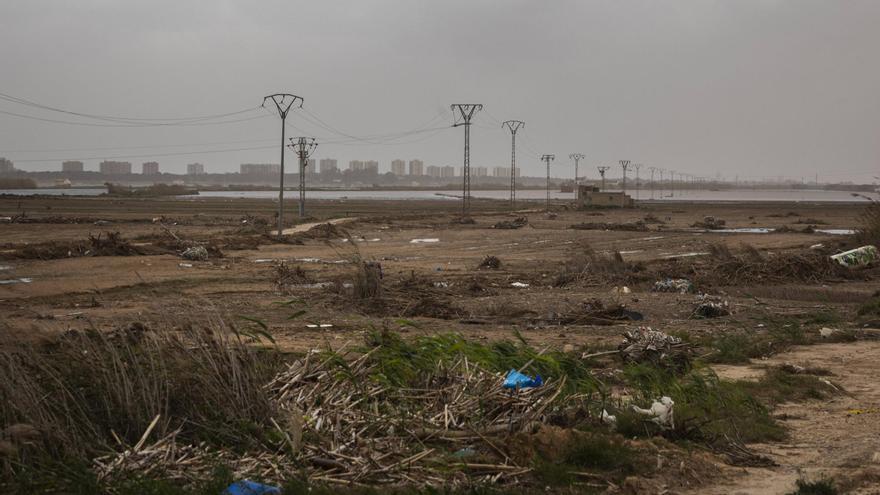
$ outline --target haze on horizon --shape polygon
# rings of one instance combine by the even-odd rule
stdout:
[[[749,178],[779,176],[836,181],[872,182],[880,172],[880,66],[877,62],[879,1],[764,0],[464,1],[218,1],[8,0],[0,3],[0,93],[78,112],[144,118],[186,117],[254,109],[234,117],[250,119],[222,125],[128,127],[75,125],[41,121],[0,113],[0,153],[25,170],[59,170],[61,160],[83,158],[89,171],[103,158],[141,162],[157,160],[165,172],[183,172],[186,163],[202,162],[210,172],[236,172],[240,163],[278,162],[279,118],[257,108],[266,94],[288,92],[303,96],[307,112],[293,111],[287,136],[310,135],[320,139],[315,158],[334,157],[344,169],[349,160],[378,160],[384,172],[393,158],[420,158],[428,165],[461,165],[463,130],[452,125],[451,103],[483,103],[472,130],[472,166],[509,166],[511,138],[498,121],[515,118],[527,123],[517,136],[517,163],[526,175],[543,175],[539,154],[556,154],[553,176],[571,177],[570,153],[585,153],[581,168],[592,178],[597,164],[616,165],[618,158],[698,175]],[[71,122],[97,122],[0,100],[0,111]],[[431,131],[366,139],[362,137],[422,129]],[[194,152],[240,148],[247,150],[207,154]]]

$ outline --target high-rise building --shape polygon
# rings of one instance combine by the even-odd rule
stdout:
[[[349,165],[348,170],[353,171],[363,171],[364,169],[364,162],[359,160],[353,160],[348,163],[350,164]]]
[[[493,176],[496,177],[509,177],[510,175],[510,167],[500,167],[496,166],[493,170]]]
[[[275,175],[280,174],[281,168],[280,164],[240,164],[240,174],[245,175]]]
[[[337,163],[336,159],[325,158],[319,161],[319,170],[321,174],[328,174],[333,173],[338,170]]]
[[[427,167],[427,174],[429,177],[433,177],[437,178],[441,177],[441,167],[432,165]]]
[[[307,160],[306,168],[305,171],[306,175],[312,175],[317,174],[318,170],[317,172],[316,160],[312,158],[308,159]]]
[[[159,164],[156,162],[146,162],[142,164],[142,175],[159,175]]]
[[[5,158],[0,157],[0,173],[9,173],[14,171],[13,162]]]
[[[199,163],[192,163],[187,165],[187,175],[200,175],[205,174],[205,168],[203,164]]]
[[[391,162],[391,171],[394,175],[399,176],[406,175],[406,162],[400,159],[396,159]]]
[[[82,161],[62,161],[62,172],[84,172],[84,165]]]
[[[479,166],[477,167],[472,167],[471,170],[471,175],[474,177],[484,177],[488,176],[488,168],[486,167]]]
[[[115,175],[131,174],[131,162],[126,162],[110,161],[104,160],[99,165],[99,170],[102,174]]]
[[[420,160],[414,159],[409,161],[409,175],[416,176],[420,176],[425,175],[424,168],[424,163]]]
[[[378,163],[379,162],[370,160],[371,161],[365,161],[364,164],[364,170],[369,173],[378,174],[378,170],[379,168]]]
[[[447,178],[450,177],[454,177],[455,175],[455,167],[450,165],[446,165],[448,166],[443,166],[441,169],[441,177]]]

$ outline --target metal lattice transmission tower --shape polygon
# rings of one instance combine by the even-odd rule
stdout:
[[[574,184],[575,192],[577,192],[578,180],[579,160],[585,158],[585,155],[581,153],[574,153],[569,155],[570,159],[574,160]]]
[[[298,103],[297,108],[301,108],[303,103],[303,98],[296,95],[285,93],[279,93],[264,97],[263,104],[264,107],[268,99],[274,103],[281,119],[281,151],[280,170],[279,193],[278,228],[278,238],[282,237],[283,227],[283,214],[285,159],[285,140],[286,118],[292,106]]]
[[[606,171],[611,168],[608,166],[598,166],[597,168],[601,177],[601,188],[600,190],[604,191],[605,189],[605,175]]]
[[[670,197],[674,197],[674,183],[675,171],[671,170],[669,170],[670,178]]]
[[[550,162],[555,159],[555,155],[550,154],[542,155],[541,160],[546,162],[547,173],[546,188],[546,206],[548,213],[550,210],[550,204],[551,200],[550,193]]]
[[[660,179],[660,198],[662,199],[664,196],[663,191],[664,193],[664,183],[663,176],[665,169],[659,168],[658,171],[659,171]]]
[[[509,120],[502,123],[502,127],[507,127],[510,131],[512,136],[511,153],[510,185],[510,203],[511,207],[515,207],[516,187],[516,132],[525,125],[524,122],[516,120]]]
[[[470,132],[471,120],[477,111],[482,110],[482,104],[452,104],[450,108],[453,112],[454,116],[454,121],[453,128],[462,125],[465,127],[464,144],[464,154],[462,170],[463,180],[462,216],[468,216],[470,205]]]
[[[289,146],[295,153],[299,159],[299,215],[301,218],[305,217],[305,205],[306,183],[305,179],[306,175],[307,160],[317,148],[317,144],[315,138],[305,137],[300,137],[296,138],[290,138],[290,142]]]
[[[655,185],[654,178],[655,172],[658,170],[657,167],[650,166],[649,169],[651,173],[651,184],[650,182],[651,197],[652,201],[654,199],[654,195]]]
[[[630,164],[630,160],[619,160],[619,164],[621,165],[623,173],[622,188],[623,193],[627,192],[626,191],[626,181],[627,175],[626,177],[627,170]]]
[[[638,163],[633,165],[636,171],[636,200],[639,200],[640,181],[639,174],[640,169],[643,165],[644,164]]]

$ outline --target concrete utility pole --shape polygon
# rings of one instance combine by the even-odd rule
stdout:
[[[471,120],[475,113],[483,108],[481,104],[452,104],[450,108],[453,112],[454,116],[454,121],[453,128],[461,125],[465,126],[464,149],[464,155],[462,171],[463,179],[463,192],[462,215],[464,218],[469,213],[470,199],[470,130]]]
[[[651,186],[650,184],[651,190],[651,198],[653,201],[654,197],[654,191],[655,187],[654,176],[655,172],[657,169],[657,167],[650,166],[649,169],[651,172]]]
[[[574,153],[569,155],[570,159],[574,160],[575,164],[574,169],[574,184],[575,192],[577,192],[578,180],[578,170],[579,160],[585,158],[585,155],[581,153]]]
[[[283,222],[284,176],[285,170],[284,166],[285,162],[285,140],[286,118],[290,109],[295,103],[299,103],[298,107],[301,108],[303,103],[303,98],[292,94],[283,93],[279,93],[264,97],[263,106],[265,106],[267,100],[271,100],[275,105],[282,122],[281,145],[280,177],[279,188],[278,236],[282,238],[283,226]]]
[[[300,218],[305,217],[305,192],[306,188],[305,179],[305,175],[307,164],[307,160],[318,146],[314,138],[302,137],[297,138],[290,138],[290,142],[289,147],[295,152],[299,159],[299,214]]]
[[[607,166],[598,166],[597,168],[600,174],[601,178],[601,188],[600,190],[604,191],[605,189],[605,175],[606,171],[611,167]]]
[[[550,162],[555,159],[555,155],[550,154],[542,155],[541,160],[546,162],[547,172],[546,193],[547,211],[550,212]]]
[[[636,200],[640,199],[639,198],[639,188],[640,190],[639,173],[640,169],[643,165],[640,163],[633,165],[636,171]]]
[[[619,160],[619,164],[621,165],[623,172],[623,177],[622,188],[624,195],[626,192],[626,173],[628,168],[630,164],[630,160]]]
[[[515,154],[516,148],[515,143],[516,133],[520,128],[524,127],[524,122],[516,120],[509,120],[502,123],[502,127],[507,127],[510,131],[512,136],[511,155],[510,186],[510,205],[513,209],[515,205],[516,175],[516,164],[515,160],[516,156]]]

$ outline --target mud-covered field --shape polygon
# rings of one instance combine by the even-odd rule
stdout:
[[[647,493],[786,493],[795,489],[795,480],[833,480],[841,490],[867,494],[878,481],[880,387],[876,384],[878,344],[874,339],[875,314],[865,310],[877,295],[877,269],[845,269],[828,260],[829,255],[854,246],[854,236],[842,233],[859,228],[863,206],[846,204],[645,204],[635,209],[576,211],[559,203],[549,215],[537,204],[524,204],[514,212],[501,202],[475,202],[470,217],[462,220],[456,201],[333,201],[309,203],[310,218],[298,220],[291,211],[281,241],[273,234],[275,202],[259,200],[192,199],[0,198],[0,263],[0,330],[11,337],[37,342],[75,330],[118,331],[135,325],[147,328],[180,328],[217,317],[271,336],[280,349],[295,353],[361,341],[377,328],[399,332],[404,339],[451,332],[484,343],[521,338],[534,348],[591,354],[616,349],[622,333],[646,325],[697,345],[697,354],[723,378],[754,381],[783,363],[822,370],[835,392],[793,402],[774,397],[772,415],[790,432],[776,441],[748,444],[751,454],[772,460],[760,466],[736,465],[713,453],[695,453],[702,468],[685,477],[686,460],[622,487],[612,484],[601,489]],[[653,291],[656,282],[670,278],[688,278],[695,290],[687,293]],[[707,294],[730,313],[716,317],[700,317],[698,294]],[[798,335],[781,338],[795,326]],[[652,461],[663,465],[661,452]],[[605,366],[614,369],[613,355]]]

